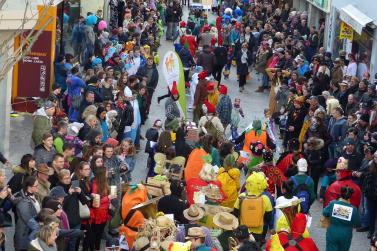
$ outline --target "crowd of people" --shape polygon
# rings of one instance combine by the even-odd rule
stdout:
[[[12,166],[13,176],[7,181],[4,170],[0,170],[0,247],[5,250],[5,229],[14,226],[14,248],[19,251],[28,250],[91,250],[153,250],[218,250],[288,250],[315,251],[319,249],[310,235],[310,225],[320,222],[326,230],[326,251],[350,250],[353,230],[366,233],[371,240],[371,250],[376,250],[375,220],[377,211],[377,105],[376,84],[368,73],[368,55],[340,52],[336,59],[323,48],[324,21],[308,28],[308,15],[278,1],[220,1],[214,10],[215,23],[206,10],[190,9],[188,18],[184,20],[181,3],[176,1],[110,1],[110,20],[104,20],[100,11],[82,16],[72,27],[72,37],[68,42],[75,54],[60,53],[55,60],[55,81],[50,96],[42,102],[33,116],[33,130],[31,136],[34,152],[23,155],[18,166]],[[188,112],[192,112],[194,120],[188,121],[179,102],[182,97],[175,82],[159,86],[159,45],[168,42],[181,58],[188,97]],[[270,94],[263,118],[249,121],[250,125],[241,130],[240,121],[248,118],[247,109],[242,109],[240,97],[230,97],[228,89],[237,83],[231,79],[237,80],[240,94],[252,97],[266,91]],[[164,99],[165,113],[143,135],[141,130],[153,110],[153,102],[159,103]],[[311,206],[316,201],[323,204],[322,219],[311,219]],[[246,82],[261,82],[254,94],[245,90]],[[168,95],[153,98],[156,88],[165,88],[169,85]],[[134,169],[146,169],[147,177],[134,177]],[[142,148],[148,156],[147,162],[136,158]],[[0,161],[9,168],[11,163],[0,154]],[[257,80],[251,77],[252,70],[256,72]]]

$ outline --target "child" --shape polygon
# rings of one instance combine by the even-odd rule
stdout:
[[[225,85],[221,84],[218,87],[220,95],[220,100],[217,107],[216,111],[223,125],[224,129],[224,134],[225,132],[227,127],[230,123],[231,122],[232,108],[232,103],[230,98],[228,94],[227,96],[227,88]]]
[[[138,103],[141,117],[141,122],[142,126],[144,124],[146,119],[147,119],[147,108],[146,91],[146,87],[145,85],[141,85],[138,91],[137,98]]]
[[[235,98],[231,115],[231,134],[232,140],[233,140],[237,139],[239,135],[237,131],[238,127],[241,117],[244,118],[244,114],[242,109],[240,105],[241,100],[239,99],[241,98]]]

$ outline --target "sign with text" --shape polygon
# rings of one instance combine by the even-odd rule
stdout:
[[[339,37],[339,39],[347,39],[351,41],[353,40],[353,31],[352,27],[345,23],[346,22],[341,22]]]
[[[18,97],[40,97],[44,98],[48,96],[50,90],[51,62],[51,40],[52,36],[50,31],[43,31],[33,45],[30,51],[18,64]],[[21,35],[20,39],[27,37],[28,33],[27,31]]]

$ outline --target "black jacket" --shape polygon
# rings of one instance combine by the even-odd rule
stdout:
[[[179,52],[179,56],[182,62],[183,66],[184,67],[188,68],[195,65],[195,63],[192,56],[190,52],[187,48],[183,47]]]
[[[182,10],[181,7],[175,4],[172,7],[168,6],[166,10],[166,13],[165,20],[167,23],[172,22],[178,23],[181,19],[182,14]]]
[[[227,51],[226,47],[222,46],[216,46],[214,50],[215,60],[216,58],[216,64],[222,66],[226,65],[227,63]]]
[[[174,219],[178,221],[181,224],[187,224],[188,222],[186,218],[184,217],[183,212],[187,207],[187,205],[175,195],[171,194],[163,197],[159,200],[158,205],[158,211],[160,211],[164,213],[165,214],[172,214],[174,215]]]
[[[125,102],[126,106],[125,109],[121,110],[118,110],[118,120],[120,121],[119,123],[119,127],[117,130],[118,136],[117,134],[117,139],[119,142],[124,139],[123,138],[124,130],[126,126],[131,126],[134,120],[133,108],[130,102],[128,101]]]
[[[71,185],[67,185],[60,183],[56,184],[63,187],[65,191],[68,195],[64,198],[63,209],[64,211],[67,215],[69,222],[69,224],[72,228],[81,224],[81,221],[79,213],[79,202],[80,200],[82,204],[87,204],[88,202],[83,192],[79,193],[81,194],[75,192],[71,194],[69,194],[69,190]]]
[[[154,64],[152,68],[153,70],[153,71],[151,79],[148,79],[147,84],[148,91],[149,93],[152,89],[152,93],[157,86],[159,78],[159,74],[157,69],[155,65]],[[147,77],[147,73],[148,67],[146,64],[144,67],[139,68],[139,69],[136,74],[136,76],[140,79],[144,78],[142,77]]]
[[[249,65],[251,65],[252,61],[252,56],[250,51],[247,51],[247,61],[246,63],[242,63],[241,59],[242,55],[242,50],[240,50],[237,55],[236,59],[237,67],[237,74],[241,75],[245,75],[248,74],[249,70]]]

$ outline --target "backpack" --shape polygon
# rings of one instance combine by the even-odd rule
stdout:
[[[210,118],[209,119],[207,115],[206,117],[207,121],[205,122],[204,127],[208,134],[212,134],[211,135],[218,139],[221,137],[221,132],[219,132],[213,123],[212,120],[215,117],[213,116]]]
[[[298,198],[302,200],[302,201],[300,204],[302,213],[306,214],[309,212],[310,204],[310,193],[308,187],[308,185],[310,180],[309,176],[307,176],[305,182],[302,184],[298,184],[298,182],[294,175],[291,178],[295,188],[294,190],[295,194]]]
[[[262,196],[250,196],[246,195],[246,197],[240,200],[240,223],[241,225],[245,225],[249,228],[252,228],[259,227],[263,226],[264,213],[263,208],[263,200]]]

